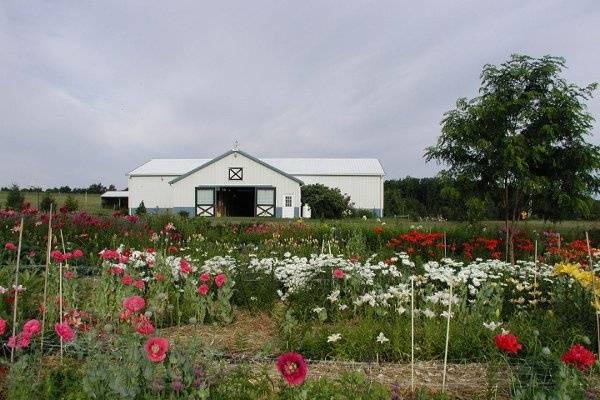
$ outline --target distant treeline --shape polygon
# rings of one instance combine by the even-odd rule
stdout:
[[[412,219],[421,218],[440,218],[459,221],[498,220],[504,219],[501,193],[493,194],[488,194],[472,182],[462,182],[442,177],[421,178],[407,177],[406,178],[386,181],[384,186],[385,216],[406,216]],[[590,196],[587,200],[587,213],[575,210],[561,210],[559,216],[554,209],[553,215],[549,215],[544,199],[531,198],[527,209],[522,211],[527,212],[527,218],[535,218],[548,220],[600,219],[600,202]]]
[[[61,193],[79,193],[98,194],[102,194],[108,191],[114,191],[118,189],[112,184],[107,187],[100,183],[95,183],[90,185],[86,188],[80,188],[65,186],[44,189],[40,187],[35,187],[19,188],[18,190],[22,192],[38,192]],[[14,187],[1,187],[0,191],[9,191],[14,189]]]

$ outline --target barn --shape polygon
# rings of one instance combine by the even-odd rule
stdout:
[[[378,159],[268,158],[258,158],[236,148],[211,159],[152,159],[128,173],[129,212],[134,213],[136,208],[143,202],[148,212],[169,211],[175,213],[185,211],[191,216],[236,216],[293,218],[302,216],[307,212],[302,206],[300,197],[302,185],[318,183],[339,189],[350,197],[356,208],[368,209],[379,216],[383,216],[383,193],[384,171]]]

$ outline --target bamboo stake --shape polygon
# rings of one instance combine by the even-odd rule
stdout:
[[[447,317],[446,336],[444,358],[443,373],[442,392],[445,392],[446,382],[447,363],[448,353],[449,342],[450,328],[451,310],[453,290],[453,283],[450,284],[449,295],[448,313]]]
[[[19,283],[18,276],[19,278],[20,260],[22,244],[22,238],[24,223],[24,219],[22,216],[19,229],[19,238],[17,254],[15,274],[14,295],[13,311],[12,328],[12,336],[15,337],[15,346],[11,347],[11,363],[15,362],[14,361],[14,351],[16,344],[16,327],[17,311],[18,301]]]
[[[534,307],[537,307],[537,290],[538,286],[537,279],[538,271],[537,267],[538,255],[538,242],[536,239],[535,243],[534,258],[534,300],[535,302]]]
[[[411,388],[413,395],[415,390],[414,365],[414,307],[414,274],[411,277]]]
[[[557,235],[558,233],[558,248],[560,251],[561,247],[561,235],[558,231]]]
[[[591,249],[588,232],[585,232],[586,237],[586,241],[588,253],[590,270],[592,274],[592,287],[594,307],[595,312],[596,316],[597,340],[597,348],[600,352],[600,318],[597,307],[598,305],[598,297],[596,291],[596,283],[594,267],[592,258]]]
[[[447,242],[446,233],[445,230],[443,236],[444,252],[444,258],[447,258]]]
[[[59,267],[59,319],[61,326],[63,322],[63,261],[61,260]],[[63,351],[64,345],[62,335],[60,338],[60,350],[61,364],[63,360]],[[63,251],[63,254],[66,253],[65,244],[62,230],[61,228],[60,233]]]
[[[43,356],[44,333],[46,314],[47,303],[48,287],[48,276],[50,255],[52,243],[52,216],[53,214],[52,205],[51,203],[49,212],[48,235],[46,257],[45,269],[44,278],[44,290],[42,310],[41,338],[40,343],[40,348]]]

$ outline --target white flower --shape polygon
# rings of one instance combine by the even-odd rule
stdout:
[[[551,354],[551,352],[549,348],[547,347],[543,347],[542,349],[542,353],[547,356]]]
[[[401,306],[396,309],[399,315],[401,315],[407,310],[403,307]]]
[[[494,331],[502,325],[502,322],[497,322],[491,321],[487,323],[485,322],[484,321],[483,325],[485,328],[491,331]]]
[[[331,334],[333,335],[328,336],[327,341],[328,343],[332,343],[336,342],[342,338],[341,334],[337,333],[335,334]]]
[[[340,304],[338,307],[339,310],[343,311],[347,309],[349,307],[345,304]]]
[[[382,333],[384,332],[380,332],[376,339],[376,341],[382,344],[389,341],[389,339],[385,337],[386,336]]]
[[[450,319],[454,317],[454,313],[452,311],[449,315],[448,312],[449,311],[445,311],[441,313],[440,316],[444,318],[448,318],[448,315]]]
[[[435,312],[434,312],[429,309],[426,309],[422,311],[423,315],[430,319],[436,316]]]
[[[323,309],[325,308],[320,307],[316,307],[315,309],[314,307],[312,311],[318,314],[319,313],[320,313],[325,310]]]

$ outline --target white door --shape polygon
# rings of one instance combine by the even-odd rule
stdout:
[[[282,218],[294,218],[293,196],[293,195],[286,194],[283,197]]]

